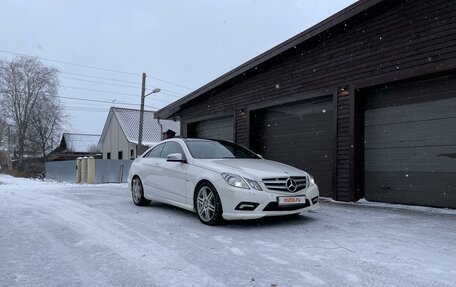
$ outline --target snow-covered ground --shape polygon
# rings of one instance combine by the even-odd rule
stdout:
[[[318,211],[287,219],[271,219],[243,222],[232,222],[220,227],[203,226],[194,214],[155,202],[146,207],[133,206],[126,185],[82,185],[35,181],[0,175],[0,286],[456,286],[456,212],[452,210],[418,208],[362,202],[357,204],[323,203]]]

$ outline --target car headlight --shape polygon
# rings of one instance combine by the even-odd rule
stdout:
[[[222,173],[221,175],[226,182],[228,184],[235,187],[246,189],[250,189],[248,185],[245,180],[241,177],[237,175],[233,174],[226,173]]]
[[[311,184],[315,184],[315,182],[314,177],[310,174],[308,172],[309,182]]]
[[[247,178],[244,178],[248,183],[250,186],[251,187],[256,190],[262,191],[262,189],[258,182]]]

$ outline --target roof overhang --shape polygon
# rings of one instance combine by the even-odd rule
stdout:
[[[180,111],[182,105],[202,95],[234,78],[268,60],[321,33],[322,33],[335,26],[359,14],[384,0],[360,0],[299,34],[261,54],[223,75],[176,101],[162,108],[155,113],[155,117],[165,119],[172,117]]]

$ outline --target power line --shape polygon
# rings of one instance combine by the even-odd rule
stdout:
[[[61,87],[73,89],[75,89],[89,91],[101,93],[113,94],[127,96],[139,97],[138,95],[123,93],[114,92],[102,90],[93,89],[85,88],[76,87],[63,85]]]
[[[57,96],[55,97],[66,99],[82,101],[92,102],[101,103],[105,103],[112,104],[112,101],[96,100],[84,98],[67,97],[65,96]]]
[[[94,89],[84,88],[69,86],[62,85],[62,87],[67,88],[82,90],[95,92],[102,93],[112,94],[121,95],[125,96],[138,97],[138,95],[123,93],[113,92],[109,91],[99,90]],[[172,102],[161,99],[154,98],[155,101],[164,102],[162,103],[168,104]]]
[[[61,96],[57,96],[55,97],[66,99],[81,101],[96,103],[107,104],[113,104],[113,102],[112,101],[102,100],[97,100],[84,98],[80,98]],[[135,106],[139,106],[139,104],[134,104],[122,102],[120,102],[114,101],[118,104]]]
[[[63,107],[63,109],[71,111],[92,111],[101,112],[105,112],[108,110],[105,108],[95,108],[89,107],[71,106],[67,106]]]
[[[59,71],[62,73],[87,77],[99,79],[112,81],[119,82],[134,84],[137,84],[140,88],[141,86],[142,85],[138,82],[129,81],[117,79],[111,78],[102,77],[91,75],[79,73],[76,73],[64,71]]]
[[[42,60],[59,63],[63,64],[76,66],[91,69],[105,71],[138,76],[142,75],[140,73],[136,73],[107,68],[95,66],[81,64],[73,63],[65,61],[57,60],[36,56],[31,56]],[[193,90],[192,88],[176,83],[159,78],[155,77],[149,77],[151,78],[168,84],[187,89],[189,90]],[[26,56],[30,57],[31,55],[13,52],[0,49],[0,52],[20,56]]]
[[[125,74],[134,75],[138,76],[142,74],[118,70],[111,69],[94,66],[79,64],[63,61],[46,58],[36,56],[32,56],[39,59],[47,61],[59,63],[76,66],[81,67],[98,70],[113,72]],[[26,56],[30,57],[31,55],[24,54],[12,52],[4,50],[0,50],[0,52],[16,55],[21,56]]]
[[[144,106],[155,110],[158,110],[161,109],[153,106],[148,105],[144,105]]]
[[[62,108],[68,111],[74,111],[91,112],[102,112],[106,113],[107,111],[107,109],[99,108],[83,107],[79,106],[66,106]],[[157,110],[157,108],[156,107],[153,111]],[[122,108],[121,106],[120,108]]]
[[[60,72],[66,74],[68,74],[80,76],[92,78],[106,80],[110,81],[128,83],[137,85],[137,87],[141,87],[141,83],[132,81],[121,80],[119,79],[102,77],[86,74],[70,72],[61,70]],[[194,90],[193,89],[177,84],[167,81],[161,80],[175,86],[182,87],[187,89]],[[177,95],[181,95],[182,93],[166,89],[161,89],[172,93],[173,93]],[[145,86],[150,89],[153,89],[157,87],[149,86]],[[159,80],[158,78],[152,77],[151,78]]]
[[[153,98],[154,102],[155,101],[161,102],[167,104],[172,103],[169,101],[158,98]]]
[[[60,76],[60,78],[62,78],[67,79],[80,81],[94,83],[106,85],[113,86],[119,86],[123,87],[136,88],[140,89],[141,88],[138,84],[138,86],[134,86],[121,84],[110,83],[98,81],[83,79],[74,78],[70,77]]]
[[[164,91],[162,90],[161,94],[167,95],[168,96],[173,97],[177,99],[181,98],[182,97],[184,96],[182,95],[176,95],[165,92],[167,91],[165,89]]]
[[[102,100],[98,100],[83,98],[70,97],[62,96],[56,96],[56,97],[65,99],[81,101],[96,103],[113,104],[113,102],[112,101]],[[139,104],[135,104],[123,102],[118,102],[116,101],[115,103],[120,105],[135,106],[139,106]],[[147,107],[158,110],[159,108],[152,106],[146,105],[146,107]]]
[[[177,86],[183,88],[190,90],[194,90],[192,88],[182,85],[178,84],[165,80],[155,77],[148,77],[162,82],[163,82],[168,84]]]
[[[106,85],[111,86],[116,86],[132,88],[139,89],[142,87],[139,85],[135,86],[129,85],[120,84],[104,82],[92,80],[82,79],[70,77],[60,76],[62,78],[67,79],[80,81],[94,83]],[[177,98],[180,98],[184,95],[179,94],[176,92],[170,90],[164,89],[160,89],[162,90],[162,94],[170,96]],[[156,87],[149,87],[150,89],[154,89]]]

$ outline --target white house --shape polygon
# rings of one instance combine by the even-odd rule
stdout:
[[[100,138],[99,145],[103,155],[103,159],[132,159],[136,158],[136,154],[139,135],[139,126],[140,110],[115,107],[111,107]],[[175,134],[180,136],[180,122],[169,120],[158,120],[154,118],[154,112],[150,111],[144,111],[143,137],[142,140],[143,145],[149,146],[161,140],[162,133],[171,130],[177,133]]]

